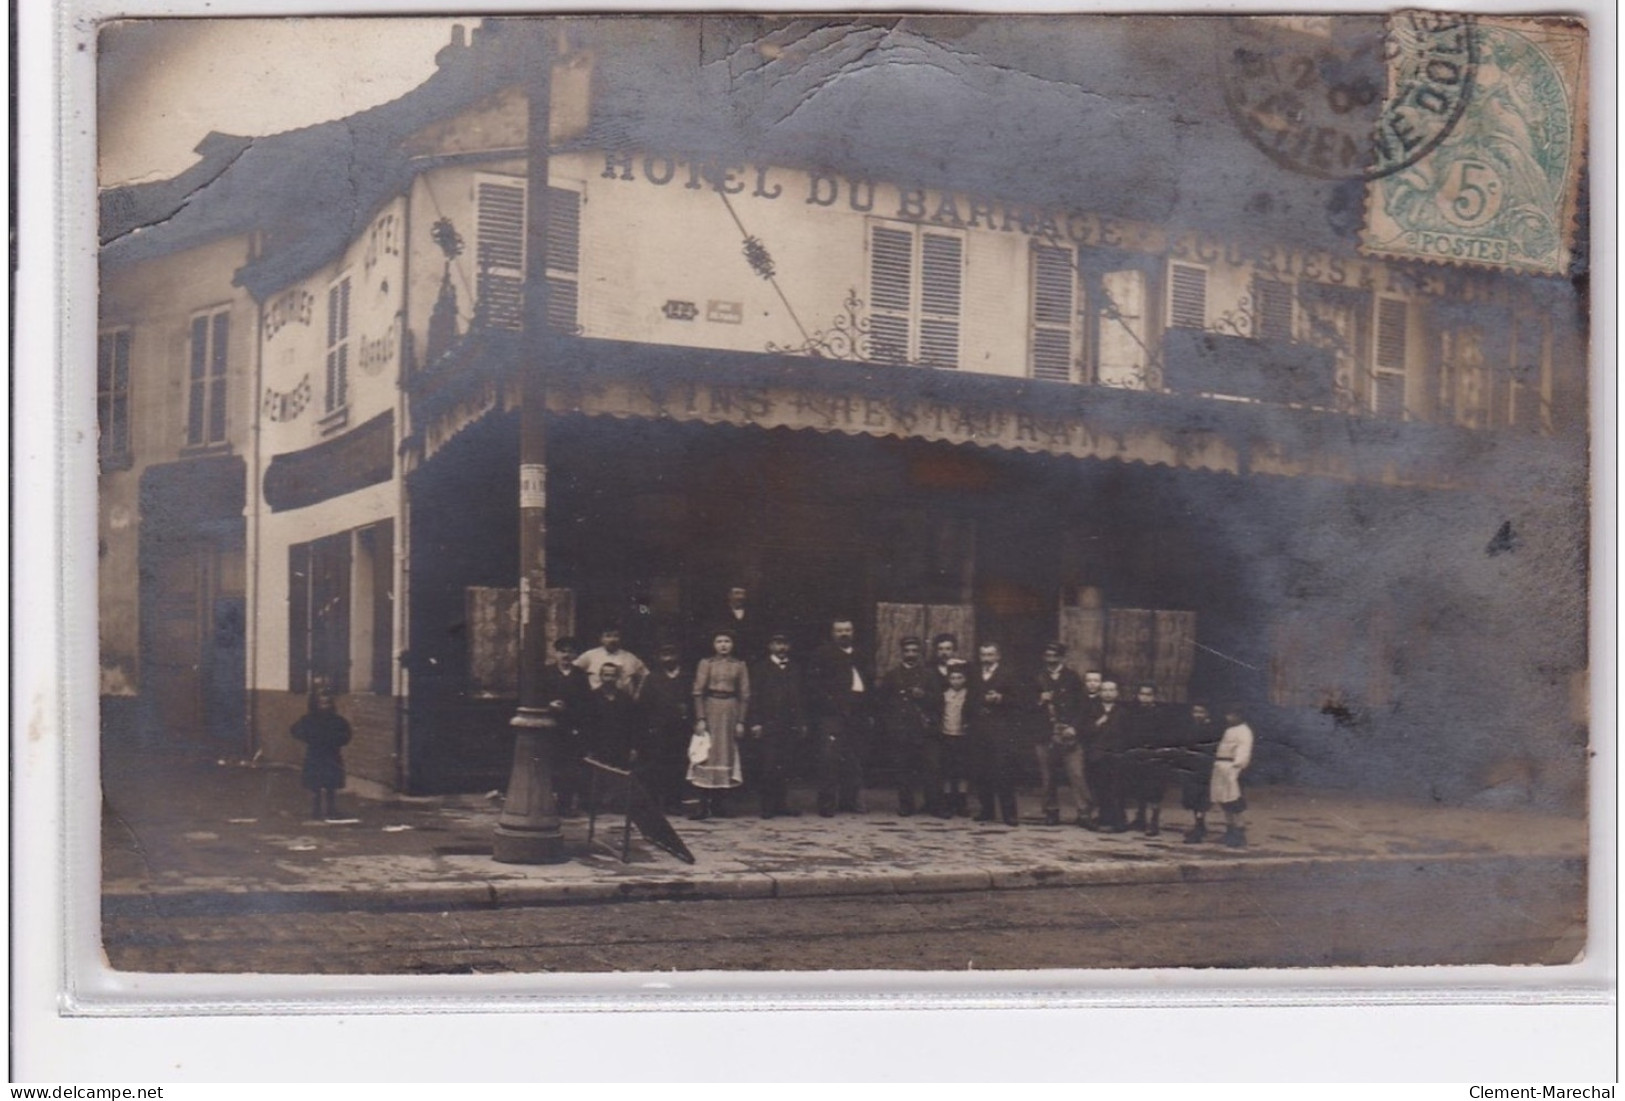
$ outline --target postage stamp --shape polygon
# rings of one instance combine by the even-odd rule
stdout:
[[[1585,26],[1577,20],[1564,18],[1476,18],[1471,23],[1474,61],[1471,87],[1455,120],[1423,154],[1394,171],[1373,175],[1366,184],[1366,216],[1360,250],[1370,255],[1562,275],[1569,271],[1583,157],[1586,110]],[[1390,95],[1396,90],[1397,70],[1390,68]]]

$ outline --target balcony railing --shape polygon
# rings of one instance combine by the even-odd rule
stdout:
[[[1336,359],[1332,350],[1307,344],[1261,340],[1189,328],[1169,328],[1163,338],[1164,384],[1171,392],[1222,395],[1274,403],[1329,408],[1336,407]]]

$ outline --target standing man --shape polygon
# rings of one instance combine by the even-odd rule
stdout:
[[[901,816],[912,816],[916,809],[916,792],[923,792],[926,813],[936,813],[942,796],[940,762],[933,761],[935,745],[929,737],[932,725],[933,696],[936,692],[935,672],[923,664],[923,644],[920,638],[911,636],[901,640],[901,662],[882,678],[878,687],[881,722],[896,772],[898,811]]]
[[[539,695],[557,724],[555,739],[556,753],[553,770],[553,782],[558,811],[561,816],[571,816],[584,786],[584,767],[580,762],[587,752],[581,733],[590,688],[587,683],[587,674],[576,666],[580,646],[573,637],[560,637],[554,644],[554,663],[545,667],[539,675]]]
[[[1167,782],[1167,741],[1164,729],[1166,718],[1157,700],[1157,687],[1149,682],[1138,686],[1136,698],[1128,715],[1127,754],[1123,779],[1125,789],[1137,808],[1129,828],[1142,830],[1147,837],[1159,835],[1161,806]]]
[[[1099,830],[1106,833],[1122,833],[1127,831],[1122,787],[1121,764],[1128,733],[1127,713],[1118,700],[1118,686],[1115,681],[1103,680],[1101,684],[1100,704],[1092,720],[1092,745],[1095,755],[1086,766],[1094,789],[1094,797],[1098,812],[1097,823]]]
[[[601,631],[600,646],[589,650],[576,659],[575,665],[587,673],[589,686],[595,692],[600,685],[600,670],[605,663],[612,663],[617,666],[621,687],[635,699],[640,694],[642,684],[648,673],[648,669],[636,655],[622,648],[622,633],[618,625],[608,625]]]
[[[815,655],[809,684],[817,738],[818,808],[820,816],[831,817],[838,812],[858,812],[862,781],[862,757],[867,746],[871,712],[871,689],[862,670],[863,665],[855,646],[855,626],[851,618],[833,620],[830,640]]]
[[[745,586],[735,584],[728,589],[724,607],[714,622],[702,625],[709,632],[713,633],[720,630],[730,630],[736,637],[736,654],[752,666],[762,655],[764,642],[760,617],[755,608],[748,603],[748,591]]]
[[[1085,686],[1079,675],[1064,665],[1065,645],[1053,641],[1043,649],[1043,667],[1035,679],[1038,727],[1035,746],[1038,763],[1046,825],[1058,825],[1060,820],[1059,777],[1064,774],[1069,785],[1074,823],[1081,826],[1087,823],[1084,750],[1079,733],[1084,713]]]
[[[1022,716],[1024,697],[1019,680],[1013,670],[1003,662],[1000,647],[993,642],[978,646],[978,660],[971,691],[972,713],[971,730],[977,742],[979,760],[977,793],[980,807],[976,820],[986,822],[995,820],[995,805],[1006,826],[1019,825],[1015,788],[1022,735]]]
[[[937,681],[936,690],[940,691],[946,687],[950,666],[959,661],[957,636],[945,632],[935,635],[932,640],[933,656],[932,668]]]
[[[667,642],[658,646],[656,667],[645,679],[640,697],[649,729],[649,758],[647,772],[651,792],[667,814],[677,813],[681,808],[688,762],[687,749],[693,731],[692,674],[686,675],[680,663],[677,644]]]
[[[747,736],[741,744],[746,781],[757,789],[762,819],[799,816],[800,812],[789,808],[787,800],[790,765],[795,748],[806,735],[807,725],[800,668],[791,662],[791,637],[783,631],[770,635],[768,656],[750,667],[752,698]]]
[[[631,770],[643,763],[643,751],[646,732],[638,703],[621,687],[619,666],[612,662],[606,662],[599,668],[599,685],[588,697],[584,726],[589,755],[603,763],[618,768]]]
[[[1086,781],[1083,796],[1085,800],[1085,828],[1096,829],[1099,824],[1099,807],[1094,769],[1101,756],[1096,733],[1096,721],[1102,712],[1101,692],[1105,677],[1101,671],[1092,669],[1083,674],[1084,695],[1080,701],[1078,730],[1083,752]]]
[[[1193,823],[1182,839],[1184,843],[1193,844],[1203,842],[1207,836],[1206,815],[1211,806],[1210,787],[1215,755],[1220,733],[1206,705],[1194,702],[1181,731],[1179,752],[1174,770],[1180,781],[1182,805],[1193,814]]]

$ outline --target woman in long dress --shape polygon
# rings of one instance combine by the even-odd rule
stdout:
[[[705,733],[709,739],[708,753],[703,760],[689,763],[688,780],[699,792],[699,804],[692,818],[702,820],[713,815],[728,816],[723,793],[742,784],[739,743],[744,732],[750,692],[749,677],[745,663],[734,655],[734,635],[730,632],[719,632],[713,636],[714,655],[699,662],[693,691],[696,720],[696,734]]]

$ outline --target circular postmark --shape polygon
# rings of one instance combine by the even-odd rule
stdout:
[[[1373,179],[1396,173],[1418,162],[1446,138],[1468,105],[1477,65],[1477,36],[1471,17],[1409,10],[1389,16],[1235,17],[1221,66],[1226,102],[1243,132],[1263,153],[1286,168],[1328,180]]]

